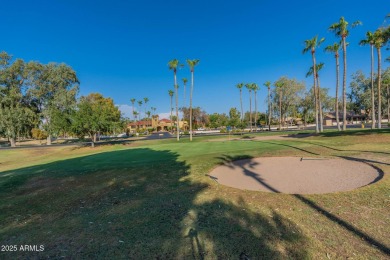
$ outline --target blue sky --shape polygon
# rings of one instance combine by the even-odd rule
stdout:
[[[131,98],[141,99],[147,96],[150,100],[148,106],[156,107],[158,113],[167,113],[169,109],[168,89],[173,89],[173,73],[166,67],[169,60],[176,58],[183,62],[187,59],[201,59],[195,71],[194,106],[200,106],[208,112],[228,112],[230,107],[239,107],[239,96],[235,85],[240,82],[255,82],[262,86],[265,81],[273,82],[283,75],[307,82],[307,89],[313,80],[304,76],[311,65],[310,54],[302,55],[303,41],[316,35],[327,38],[323,46],[331,44],[337,39],[326,29],[343,15],[349,21],[361,20],[363,25],[352,30],[348,42],[348,76],[359,69],[369,74],[370,58],[369,48],[357,45],[368,30],[372,31],[384,24],[384,16],[390,12],[388,1],[383,0],[369,1],[358,0],[352,1],[333,0],[321,1],[264,1],[260,0],[222,1],[149,0],[143,1],[90,1],[62,0],[38,1],[6,1],[2,2],[1,49],[18,58],[43,62],[65,62],[76,70],[81,83],[81,96],[96,91],[111,98],[125,110]],[[321,86],[330,88],[330,93],[334,96],[335,72],[333,55],[317,50],[317,61],[326,63],[321,78]],[[259,111],[265,111],[266,88],[262,88],[258,93]],[[188,67],[178,71],[178,80],[184,77],[191,79]],[[248,93],[244,91],[244,108],[248,110]],[[179,90],[181,106],[183,102],[183,88],[181,83]],[[386,58],[390,51],[383,51]]]

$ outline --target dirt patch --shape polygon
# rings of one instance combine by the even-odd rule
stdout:
[[[380,170],[373,167],[365,163],[353,160],[326,158],[316,158],[312,157],[308,158],[294,157],[267,157],[242,160],[231,162],[227,162],[223,165],[216,168],[210,173],[210,177],[219,183],[228,186],[241,189],[293,194],[318,194],[352,190],[372,183],[380,179],[383,174]]]

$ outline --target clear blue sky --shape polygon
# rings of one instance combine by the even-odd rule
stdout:
[[[173,89],[173,73],[166,67],[169,60],[176,58],[183,62],[188,58],[201,60],[195,72],[194,106],[200,106],[208,112],[227,112],[231,106],[239,107],[239,96],[235,85],[240,82],[255,82],[261,85],[268,80],[273,82],[281,76],[293,77],[306,82],[309,88],[313,79],[306,79],[305,75],[311,64],[310,54],[302,55],[303,41],[317,35],[326,38],[325,46],[335,41],[333,34],[327,31],[328,26],[343,16],[349,21],[361,20],[364,24],[350,32],[348,54],[348,76],[359,69],[369,73],[370,57],[369,47],[362,47],[357,44],[368,30],[372,31],[383,24],[385,15],[390,12],[388,1],[382,0],[371,1],[357,0],[298,1],[244,0],[239,1],[201,0],[194,1],[158,0],[132,1],[96,1],[62,0],[38,1],[3,1],[0,28],[2,34],[0,48],[18,58],[43,62],[65,62],[76,70],[81,83],[81,96],[95,91],[110,97],[119,105],[129,104],[131,98],[141,99],[146,96],[150,99],[149,106],[157,107],[157,112],[164,113],[169,111],[168,89]],[[326,63],[321,78],[322,86],[330,88],[333,96],[335,81],[334,57],[319,50],[317,54],[317,61]],[[259,110],[264,112],[266,91],[264,87],[258,92]],[[178,72],[178,79],[191,76],[186,67]],[[248,109],[248,93],[244,91],[245,109]],[[182,84],[180,84],[180,102],[182,106]],[[384,57],[389,56],[389,51],[384,51]]]

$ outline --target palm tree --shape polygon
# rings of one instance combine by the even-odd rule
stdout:
[[[257,92],[259,89],[258,85],[255,83],[253,83],[252,86],[253,92],[254,90],[255,100],[255,131],[257,131]]]
[[[340,45],[337,43],[332,44],[334,45],[330,45],[325,48],[326,53],[327,52],[330,52],[335,54],[336,64],[336,86],[335,105],[335,112],[338,131],[341,131],[340,127],[339,116],[339,103],[338,99],[339,87],[339,54],[338,52],[340,48]]]
[[[192,99],[193,95],[194,79],[194,67],[198,64],[200,60],[198,59],[191,60],[187,59],[187,63],[190,68],[191,76],[191,82],[190,99],[190,141],[192,141]]]
[[[319,133],[319,121],[318,117],[319,107],[317,92],[317,88],[316,79],[315,75],[317,75],[316,70],[316,65],[315,52],[316,50],[325,39],[323,38],[322,37],[319,41],[317,36],[316,36],[311,39],[307,40],[305,40],[305,48],[303,49],[303,53],[307,53],[310,49],[312,55],[313,67],[313,77],[314,81],[313,92],[315,95],[315,107],[316,113],[315,111],[316,127],[316,133]]]
[[[189,81],[185,78],[182,79],[183,83],[183,90],[184,94],[183,92],[184,96],[184,105],[182,106],[186,107],[186,83]]]
[[[147,108],[147,104],[149,100],[146,96],[144,99],[143,97],[145,107],[144,108],[144,114],[146,117],[147,113],[146,112]]]
[[[317,93],[314,94],[317,96],[319,107],[319,118],[320,128],[320,132],[323,132],[323,115],[321,99],[321,91],[319,77],[319,71],[323,68],[324,64],[325,63],[318,63],[320,64],[316,64],[316,73],[315,77],[317,82]],[[313,67],[310,67],[309,71],[307,72],[306,77],[312,76],[314,72]]]
[[[179,119],[178,114],[178,88],[176,75],[177,69],[179,65],[179,61],[176,59],[174,59],[168,62],[168,66],[170,70],[173,70],[174,74],[174,84],[176,100],[176,125],[177,137],[177,141],[181,140],[180,139]]]
[[[156,108],[155,107],[151,107],[151,109],[153,112],[152,116],[155,115],[156,115],[155,111],[156,113]]]
[[[130,100],[132,104],[132,111],[134,117],[134,104],[136,100],[137,99],[134,98],[130,99]],[[135,121],[135,116],[134,119]]]
[[[173,132],[172,121],[172,109],[173,111],[172,103],[174,92],[173,90],[168,90],[168,93],[170,97],[170,119],[171,123],[170,124],[171,128],[171,132]]]
[[[248,89],[250,98],[250,112],[249,116],[250,120],[250,132],[252,132],[252,108],[251,104],[252,106],[251,100],[252,96],[251,92],[252,94],[252,84],[248,83],[244,85],[246,86],[245,87]]]
[[[149,119],[151,114],[151,111],[146,111],[147,118]]]
[[[382,117],[381,112],[381,98],[382,100],[381,93],[381,85],[382,81],[381,74],[381,47],[385,46],[386,41],[386,37],[385,32],[383,28],[379,28],[374,32],[373,37],[374,45],[377,50],[378,64],[377,80],[378,104],[378,128],[381,129],[381,121]]]
[[[337,37],[341,37],[343,48],[343,62],[344,66],[343,67],[343,91],[342,89],[343,95],[343,130],[346,130],[346,87],[347,67],[347,63],[346,48],[347,44],[346,42],[346,38],[349,34],[348,28],[349,30],[348,22],[343,18],[345,17],[341,17],[338,23],[336,23],[332,24],[329,28],[329,30],[334,32]],[[361,22],[359,21],[354,21],[356,22],[352,23],[352,28],[356,26],[361,24]]]
[[[133,115],[136,122],[137,121],[137,117],[139,113],[137,111],[133,111]],[[136,129],[138,125],[139,126],[137,122],[136,127]]]
[[[282,82],[277,82],[274,84],[276,88],[275,90],[277,94],[278,92],[279,98],[279,130],[282,130],[282,104],[283,92],[283,88],[284,86]]]
[[[363,46],[369,44],[371,49],[371,106],[372,106],[371,110],[372,120],[372,124],[371,129],[375,129],[376,120],[375,119],[375,101],[374,82],[374,35],[372,32],[368,31],[366,34],[366,38],[360,41],[359,44]]]
[[[144,102],[140,100],[138,101],[137,101],[140,108],[140,112],[138,113],[139,115],[139,121],[141,121],[141,108],[143,103]]]
[[[272,82],[268,81],[264,83],[264,86],[266,86],[268,90],[268,102],[267,100],[268,106],[268,121],[269,131],[271,130],[270,126],[271,122],[271,113],[270,98],[270,89],[271,83]]]
[[[240,93],[240,97],[241,113],[241,124],[243,120],[243,110],[242,95],[242,89],[244,85],[243,83],[239,83],[235,86],[239,89]]]

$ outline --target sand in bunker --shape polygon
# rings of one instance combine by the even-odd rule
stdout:
[[[223,165],[216,168],[209,175],[219,183],[224,185],[241,189],[294,194],[311,194],[328,193],[351,190],[371,183],[375,181],[380,177],[380,173],[374,168],[367,164],[356,161],[341,159],[309,158],[290,157],[268,157],[264,158],[258,158],[228,162]]]

